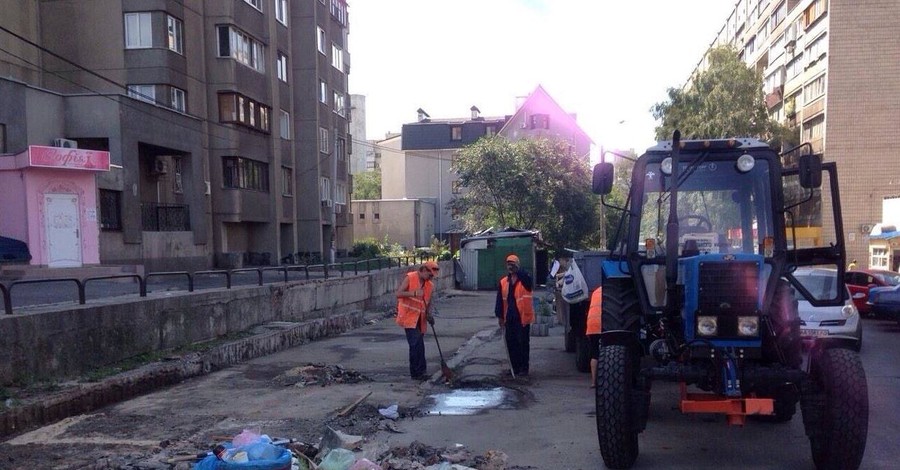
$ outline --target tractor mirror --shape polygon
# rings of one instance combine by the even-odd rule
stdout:
[[[595,165],[593,169],[592,186],[592,190],[595,194],[606,195],[610,193],[612,189],[614,180],[614,164],[607,162],[602,162]]]
[[[801,187],[808,189],[818,188],[821,187],[822,181],[822,163],[820,155],[804,155],[799,158],[799,180]]]

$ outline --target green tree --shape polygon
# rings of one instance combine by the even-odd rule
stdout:
[[[735,49],[729,46],[721,46],[710,50],[708,54],[709,68],[696,75],[686,89],[668,88],[668,100],[654,105],[650,110],[660,124],[656,129],[656,139],[665,140],[670,139],[674,130],[679,129],[684,139],[704,139],[734,137],[754,137],[768,142],[777,148],[783,143],[788,146],[799,140],[799,132],[775,121],[768,116],[763,90],[763,80],[760,73],[743,62]]]
[[[597,198],[590,192],[590,171],[586,161],[572,154],[568,145],[563,141],[543,139],[527,139],[512,141],[496,136],[483,139],[461,150],[453,168],[459,176],[460,185],[466,189],[462,195],[448,205],[460,213],[467,230],[476,231],[492,226],[496,228],[514,227],[540,230],[545,241],[556,247],[580,247],[598,228]]]
[[[364,200],[374,200],[381,199],[381,169],[374,170],[360,173],[353,176],[353,186],[352,191],[353,195],[353,199]]]

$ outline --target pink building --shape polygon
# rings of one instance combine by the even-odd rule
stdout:
[[[26,242],[31,253],[31,264],[50,267],[76,267],[99,264],[99,226],[97,210],[95,171],[109,171],[109,152],[41,146],[29,146],[28,150],[17,155],[0,156],[0,235]]]

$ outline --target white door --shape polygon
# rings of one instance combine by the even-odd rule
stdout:
[[[80,221],[78,215],[78,196],[71,194],[45,194],[45,221],[47,238],[48,254],[47,258],[49,267],[80,267],[82,263],[82,249],[81,244]]]

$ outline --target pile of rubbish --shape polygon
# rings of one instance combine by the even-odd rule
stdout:
[[[333,365],[311,364],[293,368],[278,376],[274,380],[278,385],[302,387],[318,385],[319,386],[326,386],[334,384],[352,384],[370,381],[370,379],[356,371],[345,369],[339,365]]]
[[[483,455],[474,456],[460,444],[450,448],[434,448],[417,441],[415,441],[406,447],[394,447],[379,457],[380,466],[375,468],[382,470],[507,470],[508,457],[505,453],[493,450],[487,452]]]

